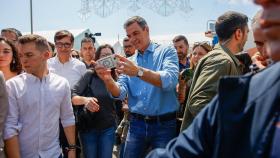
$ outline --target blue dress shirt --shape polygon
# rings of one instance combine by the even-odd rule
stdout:
[[[160,76],[162,84],[162,87],[157,87],[149,83],[144,81],[137,77],[131,77],[127,75],[120,75],[117,82],[120,88],[120,95],[118,98],[122,100],[128,95],[128,105],[131,112],[140,114],[145,115],[153,116],[165,114],[171,112],[175,112],[178,108],[179,104],[176,95],[176,86],[178,82],[178,76],[179,70],[178,63],[178,59],[176,51],[173,47],[163,47],[158,44],[154,43],[150,43],[150,44],[143,54],[136,52],[132,57],[128,58],[137,65],[142,67],[148,69],[158,72]]]

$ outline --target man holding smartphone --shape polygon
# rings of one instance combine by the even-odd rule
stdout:
[[[125,145],[124,157],[133,157],[135,158],[142,157],[147,153],[146,149],[155,148],[164,148],[168,141],[175,137],[176,133],[176,111],[178,108],[178,103],[176,95],[176,85],[178,82],[178,59],[176,51],[173,47],[164,47],[150,41],[149,32],[149,28],[146,22],[142,17],[135,16],[128,19],[124,25],[128,38],[137,50],[135,55],[128,60],[127,58],[116,55],[118,59],[116,70],[121,74],[117,82],[115,82],[110,74],[110,70],[98,63],[95,68],[97,73],[103,81],[113,97],[123,100],[128,96],[128,103],[130,114],[130,126]]]

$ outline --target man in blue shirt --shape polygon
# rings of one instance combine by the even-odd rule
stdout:
[[[178,107],[178,102],[176,96],[176,85],[178,82],[178,59],[176,51],[173,47],[164,47],[150,41],[149,32],[149,28],[146,22],[142,17],[134,16],[127,20],[123,27],[126,29],[127,37],[137,50],[135,54],[128,59],[117,55],[118,60],[117,71],[122,74],[116,83],[110,75],[110,70],[107,69],[100,65],[96,65],[95,69],[100,77],[105,83],[107,88],[111,93],[113,97],[124,100],[127,95],[128,97],[128,104],[130,113],[130,126],[125,147],[124,157],[134,157],[132,158],[143,157],[147,153],[146,149],[161,148],[165,147],[168,141],[175,137],[176,131],[176,111]]]

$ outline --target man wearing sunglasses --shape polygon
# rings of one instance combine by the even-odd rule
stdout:
[[[181,128],[181,131],[188,127],[194,118],[212,99],[216,95],[218,87],[218,82],[220,77],[226,76],[241,75],[243,69],[241,64],[237,58],[234,55],[242,51],[245,44],[246,43],[249,30],[248,29],[248,18],[246,15],[236,12],[232,11],[228,11],[219,17],[215,25],[216,32],[219,39],[219,43],[214,47],[215,48],[200,60],[196,68],[193,78],[192,84],[190,88]]]

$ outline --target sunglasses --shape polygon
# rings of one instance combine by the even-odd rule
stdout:
[[[81,57],[78,55],[72,55],[73,58],[75,58],[79,59]]]

